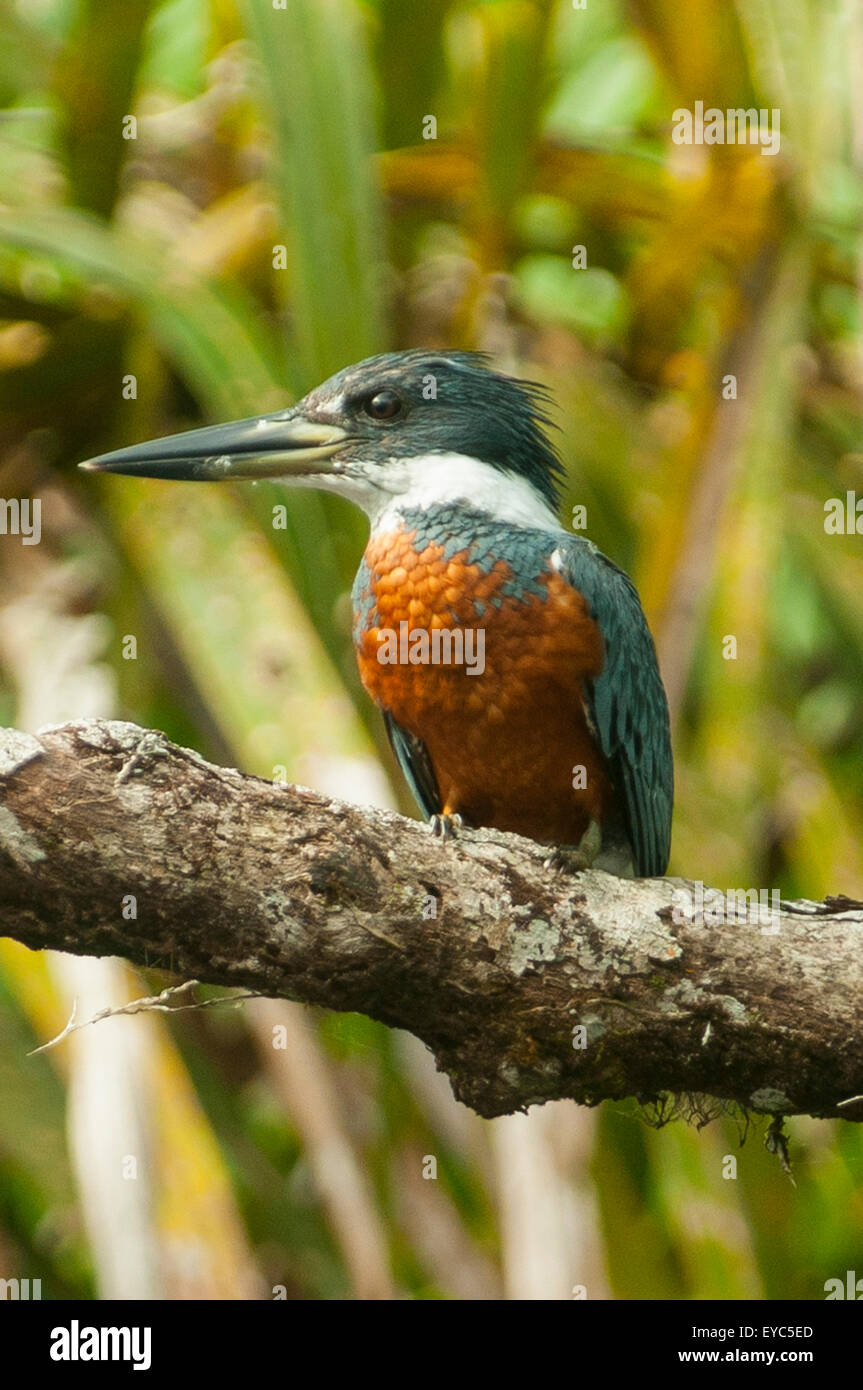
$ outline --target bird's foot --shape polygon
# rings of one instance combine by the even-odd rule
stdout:
[[[542,864],[545,869],[553,869],[558,873],[566,873],[575,874],[591,867],[590,861],[578,848],[563,846],[556,846]]]
[[[551,853],[544,862],[544,867],[559,872],[577,873],[592,867],[602,848],[601,828],[598,822],[591,821],[578,846],[555,846]]]
[[[457,813],[434,814],[430,819],[429,824],[432,834],[445,842],[449,839],[453,839],[464,824],[462,817]]]

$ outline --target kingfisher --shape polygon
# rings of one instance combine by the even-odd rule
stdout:
[[[625,876],[662,876],[670,847],[673,775],[668,708],[652,638],[634,585],[585,535],[567,532],[556,518],[564,470],[550,436],[549,396],[543,386],[493,370],[485,353],[412,350],[378,355],[341,370],[289,408],[264,416],[200,428],[111,452],[79,465],[86,470],[188,481],[274,480],[340,494],[366,511],[371,533],[353,587],[354,643],[362,685],[380,709],[398,763],[426,820],[444,837],[465,825],[515,832],[551,846],[577,868],[592,865]]]

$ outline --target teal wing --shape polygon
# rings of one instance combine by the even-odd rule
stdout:
[[[442,812],[443,808],[435,774],[425,744],[398,724],[389,712],[383,711],[384,722],[391,745],[403,774],[426,820]]]
[[[659,672],[655,648],[637,593],[629,577],[584,538],[574,537],[558,546],[563,576],[584,596],[591,614],[602,631],[605,647],[605,662],[601,676],[586,689],[588,707],[619,803],[633,855],[635,873],[641,876],[661,876],[666,870],[670,849],[673,796],[673,766],[667,701]]]

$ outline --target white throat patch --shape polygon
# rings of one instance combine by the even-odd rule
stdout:
[[[377,505],[365,505],[373,530],[389,529],[406,510],[426,510],[450,503],[462,503],[489,514],[497,520],[518,526],[558,531],[563,529],[553,511],[527,480],[469,456],[457,454],[431,454],[392,462],[386,469],[387,493],[377,487],[373,488]]]

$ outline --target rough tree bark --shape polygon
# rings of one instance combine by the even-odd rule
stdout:
[[[442,844],[423,826],[392,813],[340,804],[306,789],[278,786],[210,763],[126,722],[82,721],[28,734],[0,731],[0,930],[33,948],[116,955],[211,982],[365,1014],[414,1033],[430,1047],[461,1100],[488,1117],[558,1097],[593,1103],[605,1098],[695,1093],[737,1102],[748,1110],[863,1120],[863,904],[842,898],[784,904],[776,933],[757,921],[712,926],[700,915],[682,921],[673,894],[693,886],[675,879],[624,881],[596,871],[573,874],[545,867],[547,850],[517,836],[479,830]]]

